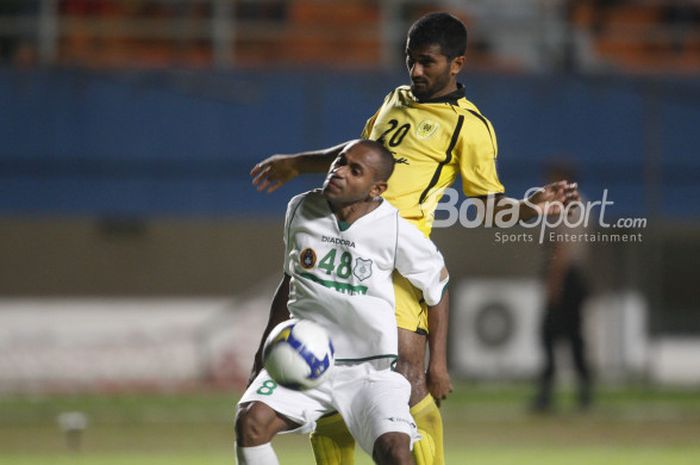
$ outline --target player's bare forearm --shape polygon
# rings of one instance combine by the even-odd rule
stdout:
[[[548,184],[536,190],[530,197],[520,200],[508,197],[503,194],[496,194],[492,199],[487,196],[479,196],[474,200],[481,200],[485,205],[484,224],[497,225],[495,219],[499,213],[506,210],[517,214],[519,220],[527,221],[540,215],[555,215],[560,213],[564,207],[575,201],[579,200],[578,184],[563,180]],[[503,218],[509,220],[511,218]]]
[[[438,404],[452,391],[452,386],[447,367],[447,342],[449,311],[449,293],[446,289],[441,300],[437,305],[428,307],[428,322],[429,332],[428,343],[430,352],[430,356],[426,378],[428,390],[435,399]]]
[[[525,199],[519,200],[514,198],[508,197],[503,194],[495,194],[490,209],[488,204],[489,200],[487,196],[481,196],[477,198],[487,205],[484,209],[485,214],[484,219],[484,224],[497,224],[494,220],[499,213],[503,211],[517,212],[518,218],[520,220],[528,221],[533,218],[538,214],[537,210],[530,205]]]
[[[254,358],[254,362],[248,384],[250,384],[261,369],[263,365],[262,354],[264,344],[270,332],[275,326],[289,318],[289,312],[287,307],[287,303],[289,294],[289,285],[290,277],[285,274],[276,291],[272,301],[267,325],[263,332],[259,346]]]
[[[335,146],[320,150],[301,153],[296,155],[298,170],[299,168],[300,173],[323,173],[327,172],[330,166],[333,161],[347,144],[347,141]]]
[[[570,182],[565,180],[561,180],[546,185],[539,189],[528,198],[519,201],[519,218],[526,221],[540,215],[557,215],[561,213],[563,208],[567,206],[571,203],[579,200],[578,184],[574,182]]]
[[[290,180],[303,173],[322,173],[327,171],[333,161],[348,142],[324,149],[293,154],[280,154],[271,156],[255,165],[250,172],[253,184],[260,191],[273,192]]]

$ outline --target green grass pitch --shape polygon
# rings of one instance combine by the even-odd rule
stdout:
[[[658,391],[646,389],[605,390],[600,393],[595,409],[585,413],[576,412],[571,405],[570,396],[564,396],[558,413],[548,416],[530,415],[525,408],[530,390],[526,387],[461,385],[443,407],[446,430],[447,463],[451,465],[471,464],[488,465],[547,465],[552,464],[581,465],[697,465],[700,460],[700,391]],[[233,407],[238,395],[225,392],[200,392],[187,394],[158,395],[78,396],[18,396],[0,397],[0,465],[128,465],[143,464],[156,465],[233,464]],[[65,437],[56,424],[56,417],[61,411],[84,411],[91,421],[82,437],[80,450],[69,450]],[[306,437],[288,435],[276,439],[274,444],[283,465],[314,464]],[[363,453],[358,451],[356,465],[369,465],[372,461]]]

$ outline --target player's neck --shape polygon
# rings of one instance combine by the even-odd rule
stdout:
[[[455,80],[433,95],[428,98],[430,100],[440,98],[453,93],[458,90],[458,86],[456,80]]]
[[[382,201],[381,197],[377,198],[371,198],[364,201],[349,203],[351,204],[334,204],[330,202],[329,203],[333,212],[339,221],[349,224],[351,224],[372,211],[380,205]]]
[[[424,103],[422,102],[428,103],[438,101],[447,97],[452,96],[458,98],[457,90],[458,91],[462,89],[462,85],[455,80],[440,90],[429,96],[428,97],[416,98],[419,102]]]

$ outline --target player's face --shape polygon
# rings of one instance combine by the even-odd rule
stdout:
[[[376,155],[372,150],[363,145],[355,143],[348,146],[340,153],[331,166],[323,186],[323,194],[333,205],[346,205],[364,200],[381,194],[381,184],[376,181],[376,169],[374,163]]]
[[[425,100],[440,97],[456,90],[456,76],[461,69],[463,62],[463,57],[458,57],[452,60],[442,53],[440,45],[435,44],[418,47],[412,47],[408,39],[406,49],[406,64],[411,80],[411,90],[414,96],[420,100]]]

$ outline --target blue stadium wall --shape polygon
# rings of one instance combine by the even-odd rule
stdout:
[[[286,197],[319,184],[322,177],[308,177],[290,184],[275,195],[257,195],[252,187],[247,173],[256,161],[269,154],[323,147],[358,136],[366,119],[373,114],[387,91],[405,81],[404,74],[180,71],[125,73],[60,70],[1,70],[0,78],[0,215],[222,217],[282,215]],[[700,187],[700,161],[695,153],[700,145],[700,84],[695,80],[672,80],[561,76],[534,77],[464,74],[467,93],[496,127],[499,143],[499,173],[511,196],[521,196],[528,187],[541,183],[546,162],[559,157],[577,165],[586,196],[597,199],[607,187],[616,215],[659,215],[676,218],[697,218],[700,214]]]

